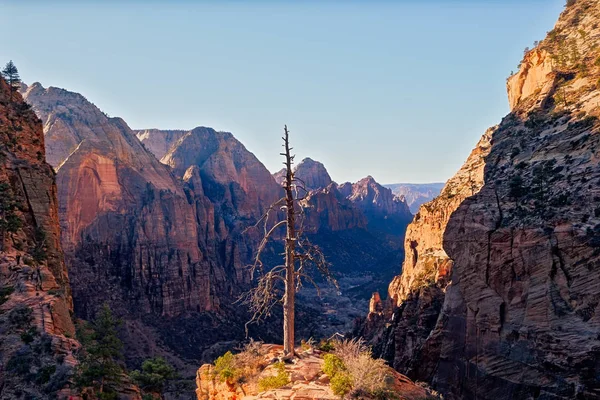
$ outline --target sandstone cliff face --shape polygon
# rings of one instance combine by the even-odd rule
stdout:
[[[547,38],[526,56],[519,73],[510,79],[508,88],[512,111],[491,134],[489,153],[485,158],[483,185],[478,192],[464,198],[450,215],[443,233],[442,247],[451,263],[450,279],[436,323],[413,357],[405,335],[395,335],[394,361],[408,354],[408,359],[397,363],[407,369],[410,376],[429,380],[450,399],[547,399],[600,398],[600,388],[598,356],[600,325],[597,312],[599,287],[598,250],[600,219],[597,185],[600,173],[596,156],[600,147],[599,130],[600,67],[598,50],[600,5],[598,1],[579,0],[568,6]],[[421,297],[425,290],[436,289],[436,285],[415,286],[407,295],[403,288],[413,280],[414,269],[389,289],[400,301],[392,323],[398,330],[404,326],[403,313],[416,307],[423,310],[413,316],[422,319],[420,313],[438,306],[422,306],[437,295]],[[417,250],[417,265],[421,256]]]
[[[453,263],[443,248],[443,236],[448,222],[452,214],[464,200],[479,191],[484,184],[483,179],[485,160],[491,148],[491,138],[496,127],[487,130],[459,171],[446,183],[439,196],[429,203],[423,204],[407,228],[404,243],[404,261],[402,265],[402,274],[395,277],[389,285],[387,300],[381,300],[378,292],[374,294],[372,300],[372,308],[361,330],[357,333],[371,341],[375,348],[376,353],[385,358],[399,371],[416,375],[415,369],[423,365],[421,358],[422,347],[434,328],[440,312]],[[384,328],[390,318],[395,322]],[[427,376],[418,375],[423,380]]]
[[[182,186],[169,170],[146,151],[126,124],[120,118],[109,118],[80,95],[56,88],[45,89],[38,83],[27,88],[24,96],[43,119],[49,159],[56,159],[61,223],[63,230],[62,242],[71,268],[77,309],[83,317],[92,314],[95,308],[105,300],[108,293],[121,300],[116,303],[130,312],[176,315],[186,310],[210,309],[216,305],[216,299],[211,293],[211,267],[199,245],[194,204],[189,203]]]
[[[505,118],[494,135],[485,173],[485,184],[478,194],[462,203],[450,219],[444,237],[444,247],[454,262],[452,285],[448,290],[443,311],[446,317],[436,329],[440,334],[440,363],[435,376],[452,395],[485,398],[533,397],[548,398],[600,398],[600,389],[598,357],[600,327],[597,314],[599,279],[597,242],[599,223],[597,182],[600,175],[597,159],[600,110],[598,106],[600,67],[597,61],[600,53],[594,43],[600,39],[600,2],[580,0],[566,9],[553,31],[540,45],[556,62],[553,72],[542,85],[544,89],[520,100],[512,114]],[[461,386],[453,387],[447,383],[455,376],[446,367],[470,373]],[[567,45],[571,54],[568,60],[560,59]]]
[[[264,165],[235,138],[229,132],[217,132],[211,128],[199,127],[183,135],[161,161],[165,164],[170,166],[176,175],[183,177],[190,167],[198,167],[202,182],[206,188],[205,193],[218,208],[222,209],[225,213],[224,217],[232,223],[250,222],[259,218],[269,206],[280,198],[281,189]]]
[[[328,186],[333,182],[328,172],[323,164],[310,158],[304,158],[297,166],[295,170],[295,178],[303,182],[307,190],[310,190],[324,188]]]
[[[536,92],[545,91],[549,91],[552,85],[552,80],[548,78],[555,70],[551,59],[549,53],[542,49],[534,49],[525,55],[519,70],[520,71],[508,78],[507,85],[508,98],[511,111],[518,105],[520,101],[527,98]]]
[[[184,130],[170,130],[148,129],[143,130],[133,130],[139,140],[143,143],[147,150],[154,154],[159,161],[164,156],[179,139],[188,132]]]
[[[443,248],[443,235],[449,219],[452,214],[464,200],[478,192],[483,185],[483,177],[485,162],[485,158],[488,154],[491,146],[490,142],[492,135],[496,128],[489,128],[481,138],[475,148],[461,168],[446,184],[437,198],[432,201],[421,206],[414,218],[407,228],[404,245],[405,253],[405,259],[402,268],[402,274],[397,276],[390,285],[388,293],[390,298],[397,306],[404,301],[410,292],[421,287],[430,282],[439,282],[443,286],[449,275],[452,263]]]
[[[368,221],[364,214],[347,199],[338,189],[336,183],[332,183],[321,190],[314,190],[307,194],[306,198],[300,202],[300,206],[304,209],[305,217],[304,227],[306,231],[316,233],[323,230],[327,230],[333,232],[354,229],[366,229]]]
[[[18,398],[24,395],[33,398],[64,398],[73,393],[69,388],[69,378],[76,361],[72,353],[81,346],[74,338],[75,330],[71,319],[72,301],[69,280],[61,249],[56,191],[52,167],[45,162],[44,139],[41,122],[23,101],[19,93],[10,94],[10,89],[4,80],[0,77],[0,399]]]

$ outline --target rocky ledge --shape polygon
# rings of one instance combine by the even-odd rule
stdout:
[[[296,350],[296,357],[289,362],[283,363],[279,361],[283,359],[283,346],[270,344],[255,345],[248,346],[240,353],[234,356],[229,353],[216,360],[215,364],[205,364],[198,370],[196,380],[197,387],[196,392],[198,400],[234,400],[279,399],[301,400],[316,399],[329,400],[340,399],[340,394],[334,394],[330,378],[324,371],[324,359],[329,353],[305,344]],[[386,366],[386,376],[384,376],[390,395],[399,400],[413,400],[435,398],[428,390]],[[280,386],[269,388],[270,382],[282,379]],[[243,368],[244,373],[240,375],[236,371]],[[364,371],[366,375],[370,371]]]

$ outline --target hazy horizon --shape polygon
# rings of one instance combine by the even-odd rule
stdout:
[[[196,3],[181,1],[165,4],[154,2],[56,2],[52,4],[0,1],[0,11],[9,17],[0,27],[0,34],[6,39],[0,49],[0,63],[13,59],[26,83],[40,82],[44,87],[54,86],[80,93],[109,115],[123,118],[132,129],[190,129],[200,125],[231,132],[273,172],[280,170],[280,137],[284,123],[289,126],[298,161],[307,156],[324,163],[335,182],[354,181],[371,174],[380,183],[443,183],[458,169],[487,127],[497,124],[508,112],[505,79],[521,60],[523,48],[544,37],[563,7],[565,0],[485,2],[470,1],[332,2],[261,2],[249,4],[233,1]]]

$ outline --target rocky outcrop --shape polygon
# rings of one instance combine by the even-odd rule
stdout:
[[[511,110],[515,109],[521,100],[533,95],[534,93],[543,91],[547,93],[552,86],[552,79],[548,78],[555,70],[551,59],[549,53],[542,49],[534,49],[526,54],[517,73],[509,77],[507,81],[507,88],[509,104]]]
[[[484,183],[478,191],[464,198],[450,215],[443,233],[442,247],[451,265],[450,278],[436,322],[417,323],[410,337],[395,334],[394,362],[407,369],[409,376],[428,380],[449,399],[492,399],[537,398],[551,399],[600,398],[598,353],[600,328],[597,311],[600,276],[597,268],[600,215],[597,209],[598,195],[595,184],[600,178],[597,160],[600,109],[598,105],[600,68],[596,61],[600,54],[594,43],[600,39],[599,21],[600,5],[599,1],[580,0],[569,3],[555,27],[535,50],[527,54],[519,72],[509,85],[512,111],[491,134],[489,153],[484,159]],[[403,323],[406,312],[422,320],[422,313],[439,306],[427,305],[431,296],[415,298],[415,294],[442,287],[428,284],[406,294],[401,288],[412,278],[402,276],[395,291],[399,300],[392,324],[397,331],[407,328]],[[434,326],[415,353],[408,339],[414,339],[421,325]],[[548,74],[546,60],[554,60]],[[416,254],[417,266],[421,255],[417,250]],[[402,272],[412,276],[416,271]]]
[[[308,191],[326,188],[333,182],[328,172],[322,163],[307,157],[302,160],[299,164],[297,164],[294,170],[295,177],[304,188]],[[285,167],[279,171],[273,174],[275,181],[280,185],[282,184],[285,178]]]
[[[56,191],[52,167],[45,162],[44,138],[40,121],[18,93],[12,93],[4,80],[0,77],[0,398],[4,399],[25,397],[34,398],[58,398],[63,399],[76,394],[70,387],[73,367],[77,364],[74,353],[81,345],[74,339],[75,329],[71,319],[72,301],[69,280],[61,249]]]
[[[416,184],[406,183],[399,183],[395,184],[388,184],[383,186],[391,189],[394,195],[404,198],[408,205],[411,213],[416,214],[422,204],[429,202],[439,195],[444,186],[444,183]]]
[[[292,363],[285,364],[284,374],[288,377],[289,382],[281,387],[261,391],[258,384],[262,379],[279,374],[274,364],[283,354],[283,346],[264,344],[258,349],[254,351],[254,355],[245,358],[253,357],[252,368],[245,366],[247,375],[238,383],[224,381],[213,364],[204,364],[196,373],[196,399],[201,400],[230,400],[241,399],[245,400],[266,399],[298,400],[305,399],[335,400],[341,397],[334,394],[330,386],[329,378],[323,371],[323,362],[324,352],[312,348],[302,349],[296,349],[297,356]],[[395,397],[401,400],[424,400],[428,398],[435,398],[424,388],[416,384],[406,377],[390,370],[388,378],[390,388]]]
[[[366,229],[368,222],[364,214],[347,199],[338,189],[334,182],[328,186],[320,190],[314,190],[308,193],[305,198],[300,202],[305,214],[304,226],[306,231],[314,233],[325,230],[334,232],[355,229]]]

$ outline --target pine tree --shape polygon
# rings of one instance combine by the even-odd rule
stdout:
[[[10,87],[10,97],[12,101],[14,91],[20,87],[21,80],[20,79],[19,73],[17,68],[14,64],[12,60],[10,60],[5,67],[1,72],[2,76],[6,79]]]
[[[115,318],[107,304],[104,304],[93,323],[88,327],[84,327],[80,333],[80,339],[84,348],[84,355],[77,374],[77,381],[80,387],[92,387],[100,398],[111,398],[120,382],[124,371],[119,362],[122,357],[122,349],[123,345],[116,332],[121,324],[121,320]]]

